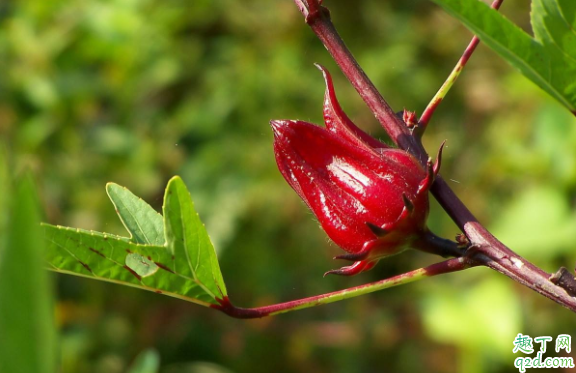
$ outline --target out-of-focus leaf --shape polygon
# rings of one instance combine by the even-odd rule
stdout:
[[[488,370],[485,364],[500,360],[508,361],[512,350],[510,346],[515,336],[521,328],[521,312],[520,303],[512,288],[511,284],[507,279],[493,276],[477,281],[477,273],[459,273],[459,280],[465,284],[466,290],[448,286],[442,281],[426,285],[427,289],[422,299],[423,310],[423,324],[429,336],[433,339],[444,343],[455,344],[462,347],[459,359],[463,361],[475,361],[475,365],[466,367],[465,372],[483,372]]]
[[[46,239],[48,243],[48,262],[52,269],[59,272],[77,275],[122,284],[171,296],[207,306],[218,303],[216,299],[226,295],[226,291],[215,252],[207,233],[194,208],[187,189],[180,178],[175,177],[168,184],[164,203],[166,240],[166,245],[145,245],[137,242],[163,242],[164,229],[158,226],[158,214],[144,202],[122,187],[109,184],[108,191],[127,229],[133,236],[135,242],[127,238],[103,233],[49,225],[44,225]]]
[[[564,18],[568,16],[573,16],[576,9],[576,3],[572,0],[555,0],[535,1],[532,13],[532,21],[535,35],[534,39],[495,10],[490,8],[487,4],[477,0],[434,0],[453,16],[457,18],[491,48],[501,55],[504,59],[517,68],[528,78],[565,106],[572,112],[576,112],[576,61],[574,57],[574,49],[570,49],[574,43],[574,28],[570,25],[575,21]],[[550,3],[544,7],[543,3]]]
[[[551,259],[564,251],[573,250],[573,242],[576,235],[576,217],[570,212],[569,203],[558,189],[552,187],[529,188],[511,200],[510,204],[502,208],[502,214],[498,220],[494,222],[492,231],[500,240],[523,256],[531,260],[542,260]]]
[[[526,151],[531,153],[536,165],[525,161],[526,157],[520,157],[516,161],[520,164],[524,163],[524,171],[527,176],[533,175],[535,170],[540,169],[546,176],[542,182],[560,190],[576,183],[576,117],[565,111],[561,106],[551,103],[543,106],[533,116],[531,126],[533,130],[532,141],[525,147]]]
[[[107,193],[115,207],[118,214],[122,222],[130,234],[133,242],[141,244],[148,244],[162,246],[165,242],[163,220],[161,215],[140,198],[136,196],[126,188],[113,183],[108,183],[106,187]]]
[[[0,372],[21,373],[56,372],[56,340],[52,306],[52,296],[49,277],[43,266],[44,243],[40,228],[38,206],[33,184],[30,179],[25,179],[15,190],[12,201],[6,239],[0,249]],[[7,210],[3,209],[0,213],[6,214]]]
[[[128,373],[154,373],[158,372],[160,365],[160,357],[157,351],[152,349],[144,351],[138,355],[132,365],[128,371]]]

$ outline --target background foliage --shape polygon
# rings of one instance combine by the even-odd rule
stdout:
[[[218,251],[229,294],[239,305],[254,306],[311,295],[372,281],[437,261],[424,254],[409,252],[380,263],[374,270],[351,279],[320,276],[338,265],[330,260],[340,250],[332,245],[274,166],[269,119],[298,118],[320,123],[324,84],[313,62],[318,62],[332,70],[341,103],[356,123],[382,139],[383,132],[302,20],[292,1],[170,0],[29,1],[0,2],[0,135],[15,171],[31,169],[37,179],[48,223],[125,234],[103,189],[109,180],[125,186],[160,210],[164,185],[175,174],[183,176]],[[156,365],[159,355],[163,372],[390,372],[513,371],[512,341],[517,333],[553,336],[575,330],[574,314],[486,269],[475,269],[343,302],[263,320],[237,321],[208,309],[150,293],[75,277],[57,276],[56,314],[63,372],[123,372],[143,349],[155,349],[136,363]],[[481,44],[461,78],[435,116],[424,141],[432,152],[448,138],[442,173],[470,208],[511,248],[549,271],[576,263],[576,125],[574,117]],[[339,30],[361,64],[396,110],[406,108],[421,111],[446,77],[471,35],[435,5],[425,0],[361,1],[326,0]],[[518,0],[506,0],[502,12],[529,31],[528,3]],[[434,204],[429,223],[434,232],[451,238],[458,232],[443,211]]]

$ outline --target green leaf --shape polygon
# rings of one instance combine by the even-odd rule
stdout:
[[[205,286],[205,291],[216,297],[221,298],[226,295],[226,289],[222,277],[215,251],[207,232],[196,211],[189,193],[181,178],[176,176],[169,181],[165,195],[163,208],[167,247],[174,256],[187,259],[176,263],[177,270],[190,275]]]
[[[160,359],[159,355],[157,351],[153,349],[149,349],[144,351],[138,355],[128,371],[128,373],[154,373],[158,372],[160,364]]]
[[[490,230],[504,243],[523,256],[532,260],[541,261],[546,260],[550,262],[561,255],[573,253],[573,244],[576,233],[576,215],[571,211],[569,198],[554,185],[541,185],[534,187],[527,187],[519,192],[503,207],[503,211],[493,223]]]
[[[29,179],[25,179],[15,190],[12,201],[6,239],[0,247],[0,372],[23,373],[48,372],[56,372],[56,336],[54,324],[51,284],[48,274],[43,267],[44,244],[39,223],[39,212],[33,184]],[[7,213],[7,209],[0,212]]]
[[[205,292],[193,278],[174,270],[177,260],[162,246],[142,245],[130,242],[125,239],[101,233],[44,224],[45,238],[48,243],[48,262],[52,269],[59,272],[77,275],[127,285],[176,297],[207,306],[213,302],[213,297]],[[145,269],[147,265],[154,268]]]
[[[464,348],[466,353],[479,354],[477,364],[487,364],[479,367],[467,367],[466,372],[483,372],[490,371],[487,366],[492,362],[503,359],[509,362],[512,350],[509,346],[519,330],[522,330],[522,303],[514,290],[514,286],[506,279],[502,277],[481,278],[473,271],[458,272],[458,284],[448,281],[448,277],[427,283],[426,288],[419,300],[422,307],[423,325],[429,337],[442,343],[455,344]]]
[[[532,20],[536,39],[533,38],[495,10],[479,0],[433,0],[458,19],[485,43],[537,85],[573,112],[576,112],[576,62],[574,58],[574,34],[573,21],[576,4],[575,0],[535,0],[532,15]],[[561,23],[566,23],[568,18],[573,20],[569,25],[562,26]]]
[[[122,222],[130,234],[133,242],[142,244],[159,245],[164,245],[165,241],[163,221],[162,216],[157,212],[148,204],[124,187],[118,185],[113,183],[107,183],[106,190],[108,195],[114,205],[117,212]]]
[[[576,2],[572,0],[532,0],[531,21],[535,37],[538,41],[548,48],[556,48],[572,61],[576,61]]]
[[[166,229],[158,227],[157,214],[153,209],[126,189],[113,184],[108,184],[107,190],[128,230],[132,235],[133,239],[103,233],[44,224],[45,238],[48,243],[47,258],[49,265],[55,271],[117,283],[168,295],[206,306],[219,303],[216,299],[227,295],[215,252],[205,229],[193,207],[189,194],[181,179],[176,177],[169,182],[164,201],[164,225]],[[162,242],[162,245],[142,244],[138,241]],[[162,237],[166,231],[166,240]]]

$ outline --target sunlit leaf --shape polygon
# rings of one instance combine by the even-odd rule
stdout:
[[[165,241],[163,222],[162,216],[157,212],[148,204],[124,187],[118,185],[113,183],[106,184],[106,190],[122,222],[130,234],[133,242],[142,244],[159,245],[164,245]]]
[[[50,268],[56,271],[122,284],[164,294],[207,306],[218,303],[216,298],[221,298],[227,294],[214,249],[203,225],[194,209],[189,193],[180,178],[173,178],[167,186],[164,209],[165,214],[166,240],[164,240],[164,228],[158,226],[158,214],[149,206],[124,188],[111,184],[107,187],[108,192],[133,239],[103,233],[44,224],[45,238],[48,244],[47,257]],[[142,240],[147,243],[165,241],[166,245],[141,244]]]
[[[568,58],[576,63],[576,2],[569,0],[532,0],[531,21],[535,38],[544,45],[549,48],[556,48],[564,54]]]
[[[130,242],[126,239],[102,233],[48,225],[44,225],[46,240],[48,244],[48,261],[51,269],[59,272],[77,275],[126,285],[157,292],[184,299],[204,305],[211,303],[213,297],[205,292],[194,279],[187,275],[176,272],[174,262],[179,261],[169,253],[164,246],[141,245]],[[159,268],[153,271],[144,271],[147,262]],[[143,258],[137,266],[138,258]]]
[[[205,286],[205,291],[216,297],[221,298],[226,295],[226,291],[219,266],[215,251],[207,232],[196,211],[189,193],[180,177],[174,177],[169,181],[165,195],[163,208],[167,247],[174,256],[181,258],[175,265],[176,270],[191,276]]]

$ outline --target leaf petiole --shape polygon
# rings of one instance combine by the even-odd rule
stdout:
[[[402,285],[438,275],[459,271],[469,268],[475,265],[469,261],[466,257],[459,257],[450,259],[385,279],[370,283],[329,293],[319,295],[267,306],[252,308],[243,308],[234,306],[227,297],[218,300],[220,304],[209,306],[223,312],[229,316],[242,319],[259,318],[280,314],[335,302]]]

